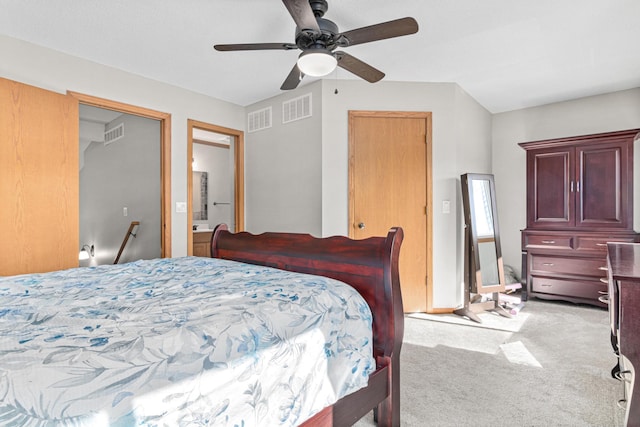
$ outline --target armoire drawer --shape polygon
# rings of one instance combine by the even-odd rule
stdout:
[[[607,291],[607,285],[597,280],[577,280],[554,278],[547,277],[531,276],[531,288],[532,292],[576,297],[597,300],[597,298]]]
[[[605,258],[590,258],[568,257],[550,256],[544,255],[530,254],[530,267],[532,274],[545,272],[586,276],[597,278],[602,277],[606,277],[607,273],[607,266]]]
[[[524,234],[524,248],[538,248],[561,249],[572,250],[573,235],[555,235],[533,234],[526,233],[528,234]]]
[[[579,251],[596,251],[606,257],[607,245],[606,247],[607,242],[632,243],[638,239],[631,237],[601,236],[596,237],[590,236],[577,236],[575,249]]]

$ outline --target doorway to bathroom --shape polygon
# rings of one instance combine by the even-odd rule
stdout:
[[[244,227],[244,135],[242,131],[188,119],[187,169],[188,193],[188,255],[208,256],[208,243],[212,230],[217,224],[226,223],[233,232],[243,231]]]

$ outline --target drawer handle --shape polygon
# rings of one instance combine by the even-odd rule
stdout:
[[[541,243],[546,244],[554,244],[556,243],[555,240],[542,240]]]
[[[596,243],[596,246],[602,246],[600,247],[607,246],[607,243]]]
[[[543,283],[539,285],[542,287],[549,287],[553,286],[551,284]]]
[[[543,263],[544,266],[554,266],[554,263]]]
[[[607,295],[602,295],[598,297],[598,299],[600,302],[608,305],[609,303],[609,296]]]
[[[599,280],[603,283],[608,284],[608,279],[604,278],[600,278]]]
[[[604,266],[604,267],[602,266],[597,268],[600,270],[607,271],[608,271],[608,267]]]
[[[606,291],[598,291],[598,294],[603,295],[608,295],[608,292]]]

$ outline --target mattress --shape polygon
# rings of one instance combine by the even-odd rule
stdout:
[[[340,398],[367,385],[367,378],[376,366],[372,353],[371,311],[361,296],[350,286],[331,279],[217,259],[192,257],[138,261],[122,265],[79,268],[54,272],[0,278],[0,425],[49,426],[218,425],[223,426],[296,425]]]

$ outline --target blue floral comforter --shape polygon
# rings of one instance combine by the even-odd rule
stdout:
[[[201,426],[296,425],[346,394],[365,386],[375,366],[372,354],[371,311],[355,289],[335,280],[217,259],[186,257],[140,261],[121,265],[71,269],[62,271],[0,278],[0,425],[54,426]]]

